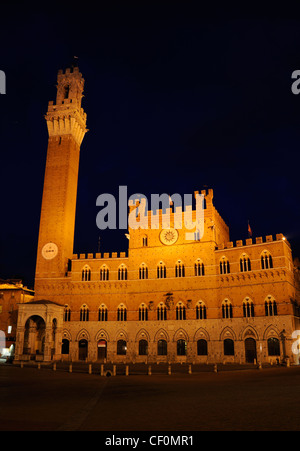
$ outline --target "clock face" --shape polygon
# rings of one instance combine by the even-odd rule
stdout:
[[[47,260],[53,259],[57,254],[58,252],[58,248],[56,244],[51,242],[46,244],[45,244],[42,249],[42,256]]]
[[[178,238],[178,232],[177,230],[173,228],[168,228],[170,229],[165,229],[161,231],[160,235],[160,239],[163,244],[168,245],[170,245],[175,244]]]

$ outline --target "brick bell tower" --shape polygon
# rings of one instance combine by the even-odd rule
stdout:
[[[51,100],[48,105],[48,110],[45,116],[49,135],[40,222],[35,279],[35,298],[40,299],[47,294],[42,287],[46,279],[65,277],[68,267],[68,261],[72,258],[73,250],[77,189],[79,164],[80,148],[83,138],[86,132],[86,114],[81,107],[81,101],[83,96],[84,80],[77,66],[66,69],[65,74],[62,70],[58,71],[56,104]]]

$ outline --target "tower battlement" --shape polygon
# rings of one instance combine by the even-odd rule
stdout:
[[[174,202],[172,196],[164,195],[166,197],[159,200],[163,204],[163,208],[149,209],[147,207],[147,203],[145,199],[130,199],[128,202],[129,210],[129,214],[138,209],[137,213],[141,223],[151,220],[154,226],[151,228],[158,228],[164,218],[170,217],[173,221],[180,220],[185,212],[190,213],[192,218],[195,219],[196,217],[197,208],[193,209],[193,205],[186,203],[184,198],[183,202],[180,195],[177,195],[179,200]],[[194,191],[194,197],[197,203],[198,198],[200,200],[199,210],[203,208],[205,211],[205,218],[211,218],[216,213],[226,226],[224,221],[219,214],[213,204],[213,190],[209,189],[208,191],[204,190],[201,191],[201,196],[199,196],[199,191]]]
[[[74,67],[72,72],[70,68],[66,69],[65,74],[62,70],[58,71],[57,82],[57,89],[56,104],[52,100],[48,104],[48,110],[45,116],[49,135],[49,137],[68,135],[72,135],[76,143],[80,146],[84,136],[87,131],[86,126],[86,121],[87,117],[81,105],[83,95],[84,81],[82,75],[79,71],[78,67]]]
[[[229,241],[229,228],[213,204],[213,189],[202,190],[200,196],[199,191],[194,191],[194,197],[196,206],[193,205],[193,200],[191,195],[184,195],[183,200],[179,194],[175,194],[171,196],[164,194],[155,198],[151,196],[151,208],[148,210],[148,204],[145,197],[133,199],[131,198],[128,203],[129,207],[129,215],[128,228],[130,235],[138,235],[138,230],[142,230],[147,234],[149,230],[173,228],[184,231],[187,236],[188,241],[195,239],[194,234],[198,236],[197,241],[203,237],[205,241],[214,241],[217,243],[224,243]],[[139,239],[130,240],[130,248],[139,247],[138,243]],[[161,204],[163,208],[157,208]]]

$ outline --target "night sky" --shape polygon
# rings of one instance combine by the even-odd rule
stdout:
[[[247,225],[249,220],[254,237],[283,233],[292,245],[294,257],[300,257],[299,161],[300,127],[300,97],[291,93],[292,72],[300,69],[300,15],[293,9],[259,8],[252,10],[221,7],[214,3],[210,9],[198,8],[203,2],[111,2],[104,3],[44,2],[32,7],[26,2],[1,5],[1,37],[0,68],[6,75],[6,95],[0,95],[0,131],[1,165],[0,278],[22,278],[28,286],[33,287],[41,201],[48,138],[45,117],[49,100],[55,100],[57,70],[69,67],[75,55],[85,81],[83,107],[87,114],[87,132],[81,147],[74,253],[97,252],[99,234],[102,252],[125,251],[129,245],[123,230],[99,231],[96,226],[96,197],[106,192],[117,196],[119,185],[127,185],[129,194],[142,193],[149,197],[151,193],[192,193],[206,186],[214,189],[214,204],[230,228],[231,241],[248,238]]]

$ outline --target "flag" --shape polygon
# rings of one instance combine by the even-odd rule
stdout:
[[[252,235],[252,230],[250,226],[249,221],[248,222],[248,234],[250,238]]]

